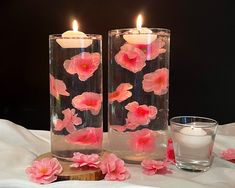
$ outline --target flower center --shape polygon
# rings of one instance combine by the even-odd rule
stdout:
[[[120,93],[119,91],[115,91],[113,92],[112,92],[110,96],[113,98],[118,97]]]
[[[41,168],[40,171],[42,174],[46,174],[48,172],[48,168]]]
[[[89,106],[95,106],[97,103],[97,101],[92,99],[87,99],[85,102],[86,105]]]
[[[145,145],[149,143],[149,138],[145,136],[143,137],[141,137],[138,142],[140,145]]]
[[[163,77],[159,76],[159,77],[155,79],[155,83],[159,85],[160,85],[164,84],[164,80],[165,81]]]
[[[132,65],[136,63],[136,59],[138,59],[136,57],[132,58],[129,58],[127,54],[124,54],[123,59],[126,63],[131,64],[132,64]]]
[[[144,116],[149,113],[149,111],[144,109],[145,108],[139,107],[138,107],[137,111],[136,111],[139,116]]]

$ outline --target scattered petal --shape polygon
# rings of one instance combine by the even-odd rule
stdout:
[[[225,159],[231,161],[235,160],[235,148],[229,148],[225,150],[223,150],[220,154],[220,156]]]
[[[166,160],[172,163],[173,164],[175,164],[176,163],[175,158],[174,150],[173,146],[173,142],[171,138],[169,138],[168,141],[166,152]]]
[[[143,168],[143,173],[147,175],[153,175],[157,173],[161,173],[161,174],[163,173],[164,174],[168,172],[171,173],[171,172],[168,168],[169,163],[165,161],[148,160],[143,160],[141,164],[141,165]]]
[[[88,110],[90,110],[93,115],[95,115],[99,114],[101,108],[102,96],[101,94],[90,92],[85,92],[80,95],[77,96],[72,99],[72,105],[79,110],[83,111]]]
[[[71,58],[71,60],[65,60],[64,65],[65,70],[70,74],[77,74],[79,79],[82,81],[85,81],[92,76],[93,76],[94,72],[97,70],[101,60],[101,57],[99,53],[95,53],[83,52]]]
[[[121,102],[127,99],[132,96],[132,92],[131,91],[127,91],[133,88],[133,86],[131,84],[127,83],[121,83],[116,89],[114,92],[108,94],[109,102],[109,103],[113,103],[115,101]]]
[[[125,106],[126,109],[129,110],[128,115],[127,113],[128,122],[132,124],[133,125],[145,125],[149,124],[151,119],[155,119],[158,111],[157,112],[157,108],[153,106],[141,105],[139,105],[139,103],[135,101],[130,103]]]
[[[30,180],[36,183],[45,184],[51,183],[57,179],[57,175],[59,175],[62,171],[62,167],[57,159],[55,158],[49,159],[51,158],[43,158],[42,160],[34,161],[32,165],[26,169],[26,172],[30,178]]]
[[[55,79],[54,76],[53,77],[50,73],[50,94],[56,98],[58,99],[59,97],[59,95],[67,96],[71,95],[66,91],[66,86],[64,82],[61,80]]]
[[[56,131],[60,131],[64,128],[70,133],[74,131],[76,131],[76,129],[74,125],[80,125],[82,124],[82,120],[79,116],[78,118],[76,113],[75,115],[75,109],[70,109],[68,108],[62,111],[62,112],[64,115],[64,119],[62,120],[58,119],[54,121],[53,120],[54,126],[54,130]]]
[[[133,45],[127,43],[122,46],[120,51],[115,55],[115,59],[116,63],[120,65],[122,67],[134,73],[141,71],[145,66],[147,64],[145,63],[146,59],[145,54],[138,48],[137,48]]]
[[[76,151],[73,155],[72,160],[74,163],[71,165],[69,166],[77,168],[81,167],[86,166],[97,168],[99,168],[100,161],[99,156],[100,155],[96,154],[87,155],[77,152]]]
[[[139,152],[150,152],[154,151],[156,142],[156,136],[154,132],[148,129],[144,129],[140,130],[133,132],[130,133],[129,144],[130,148],[134,151]]]
[[[79,130],[77,130],[73,132],[72,133],[65,136],[65,139],[68,143],[80,145],[100,146],[102,143],[102,130],[101,128],[87,127],[88,128],[83,128]]]
[[[142,83],[143,85],[143,90],[146,92],[151,92],[153,91],[155,95],[163,95],[167,93],[168,92],[169,82],[169,70],[166,68],[160,68],[162,69],[158,69],[154,72],[150,73],[144,75]]]
[[[119,181],[123,181],[129,178],[130,176],[129,170],[125,167],[125,164],[123,160],[119,159],[116,155],[112,154],[107,154],[101,162],[100,167],[101,170],[103,174],[107,174],[105,176],[105,180],[109,180],[113,181],[117,180]]]

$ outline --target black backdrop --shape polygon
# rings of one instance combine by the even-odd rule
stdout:
[[[107,1],[95,0],[39,0],[35,1],[29,0],[9,1],[1,2],[0,15],[1,20],[0,43],[0,66],[0,118],[7,119],[32,129],[49,129],[49,93],[48,48],[48,34],[61,33],[70,28],[73,17],[77,18],[80,23],[80,29],[86,33],[97,33],[103,35],[103,53],[104,77],[107,78],[107,30],[118,28],[134,27],[137,14],[141,12],[144,17],[144,26],[151,27],[163,27],[171,29],[171,56],[170,79],[170,117],[178,115],[195,115],[206,116],[217,119],[221,124],[235,121],[234,107],[235,103],[235,74],[234,47],[232,47],[235,30],[234,18],[233,14],[234,8],[228,1],[205,1],[139,0],[111,0]],[[104,79],[104,89],[106,92],[106,83],[107,79]]]

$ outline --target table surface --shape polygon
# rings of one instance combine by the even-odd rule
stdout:
[[[169,166],[173,173],[171,174],[148,176],[143,174],[140,165],[135,165],[127,164],[127,166],[130,170],[131,178],[123,182],[98,181],[94,182],[90,181],[69,181],[57,182],[42,186],[28,181],[28,178],[24,171],[27,166],[31,165],[32,161],[40,154],[50,151],[50,136],[49,131],[32,130],[28,130],[21,126],[15,124],[9,121],[0,119],[0,147],[1,151],[0,160],[1,161],[0,166],[1,169],[0,174],[0,187],[5,188],[9,187],[12,188],[23,188],[28,187],[32,188],[45,187],[51,188],[55,187],[58,188],[67,186],[72,188],[75,187],[92,187],[96,186],[96,188],[103,187],[129,187],[127,188],[136,187],[155,187],[168,188],[172,187],[177,188],[182,186],[193,188],[235,188],[235,164],[224,160],[219,157],[220,151],[231,147],[235,147],[235,123],[228,124],[219,126],[213,151],[215,155],[215,158],[212,167],[207,172],[197,173],[189,172],[178,169],[173,165]],[[104,134],[104,150],[107,146],[107,134]]]

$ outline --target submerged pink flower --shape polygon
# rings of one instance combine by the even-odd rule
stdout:
[[[64,82],[61,80],[55,79],[54,76],[53,77],[50,73],[50,94],[58,99],[59,97],[59,95],[67,96],[71,95],[66,91],[66,86]]]
[[[157,69],[157,70],[151,73],[145,74],[143,78],[142,85],[143,83],[143,90],[146,92],[151,92],[153,91],[155,95],[163,95],[167,93],[168,92],[169,80],[169,70],[166,68],[160,68],[162,69]]]
[[[75,115],[75,109],[71,109],[71,110],[68,108],[62,111],[62,112],[64,115],[64,119],[62,120],[58,119],[54,121],[54,130],[59,131],[60,131],[64,128],[70,133],[76,130],[75,126],[73,125],[78,125],[82,124],[82,120],[79,116],[78,118],[76,113]]]
[[[143,168],[143,173],[147,175],[153,175],[162,171],[165,172],[162,170],[167,170],[167,168],[169,164],[168,162],[164,161],[148,160],[143,160],[141,164],[141,165]]]
[[[64,65],[65,70],[70,74],[77,74],[79,79],[82,81],[84,81],[91,77],[98,68],[99,65],[101,60],[101,57],[99,53],[95,53],[83,52],[71,58],[71,60],[65,60]]]
[[[91,92],[85,92],[80,95],[77,96],[72,99],[72,105],[79,110],[83,111],[88,110],[90,110],[93,115],[97,115],[99,112],[101,108],[102,96],[102,95],[97,93]]]
[[[132,96],[132,92],[131,91],[127,91],[133,88],[133,86],[131,84],[127,83],[121,83],[116,89],[114,92],[108,94],[109,102],[109,103],[113,103],[116,99],[119,102],[121,102],[127,99]]]
[[[165,42],[160,39],[156,39],[156,40],[151,43],[152,44],[147,45],[143,44],[138,44],[134,46],[140,49],[145,53],[147,61],[148,60],[152,60],[159,56],[161,54],[166,52],[166,49],[162,48],[165,46]]]
[[[171,138],[169,138],[168,141],[166,152],[166,160],[174,164],[176,163],[175,158],[174,150],[173,146],[173,142]]]
[[[65,139],[68,143],[82,145],[99,146],[102,144],[102,130],[101,128],[87,127],[88,128],[83,128],[79,130],[77,130],[73,132],[72,133],[65,136]]]
[[[153,106],[141,105],[139,105],[139,103],[135,101],[130,103],[125,106],[126,109],[129,110],[128,115],[127,113],[128,122],[134,125],[145,125],[149,124],[149,123],[151,119],[155,119],[158,111],[157,112],[157,108]]]
[[[111,128],[117,131],[122,132],[126,131],[127,129],[134,130],[141,125],[136,124],[133,124],[129,122],[128,123],[128,119],[126,119],[126,124],[122,125],[110,125]]]
[[[134,73],[141,71],[145,66],[147,64],[145,63],[146,59],[145,54],[138,48],[137,48],[133,45],[127,43],[122,46],[120,51],[115,55],[115,61],[122,67]]]
[[[156,142],[156,137],[153,131],[152,131],[148,129],[144,129],[140,130],[130,133],[129,143],[130,147],[133,151],[140,152],[150,152],[154,151]]]
[[[62,167],[57,159],[55,158],[49,159],[51,158],[43,158],[42,160],[34,161],[31,167],[27,167],[26,172],[30,178],[30,180],[36,183],[45,184],[51,183],[57,179],[57,175],[59,175],[62,171]]]
[[[116,155],[112,154],[107,154],[103,160],[101,161],[100,168],[103,174],[107,174],[105,176],[105,180],[109,180],[114,181],[114,180],[123,181],[129,178],[130,174],[128,170],[125,166],[125,164],[123,160],[119,159]]]
[[[86,155],[78,152],[74,152],[76,153],[73,153],[72,161],[75,162],[71,165],[69,166],[77,168],[80,167],[87,166],[97,168],[99,168],[100,161],[99,156],[100,155],[96,154]]]
[[[225,159],[231,161],[235,160],[235,148],[229,148],[225,150],[223,150],[220,154],[220,156]]]

